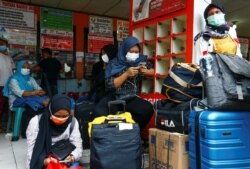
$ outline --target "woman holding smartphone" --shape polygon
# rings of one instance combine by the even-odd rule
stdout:
[[[106,115],[109,113],[108,104],[109,101],[118,99],[127,101],[125,107],[126,111],[130,112],[133,118],[139,125],[142,131],[147,124],[151,117],[153,113],[153,107],[150,102],[143,99],[138,96],[139,88],[139,84],[144,76],[151,76],[155,73],[151,63],[147,60],[147,56],[140,54],[140,47],[138,39],[134,37],[127,37],[122,43],[118,51],[117,57],[110,61],[106,69],[105,74],[105,87],[108,92],[108,96],[104,98],[97,104],[96,109],[94,115],[96,117]]]

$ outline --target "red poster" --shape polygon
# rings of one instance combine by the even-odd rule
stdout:
[[[160,16],[165,15],[172,12],[186,8],[186,6],[187,0],[133,0],[133,4],[132,15],[133,13],[132,20],[135,22],[143,20],[150,19]]]
[[[186,7],[186,0],[151,0],[150,4],[149,5],[149,17],[151,18],[162,15],[164,14],[165,16],[168,12],[169,13],[182,9]]]
[[[92,35],[89,34],[88,37],[88,53],[100,53],[102,47],[108,44],[113,44],[113,37],[104,36]]]
[[[49,48],[53,50],[68,51],[73,51],[73,41],[72,37],[62,37],[47,35],[41,35],[41,40],[40,47],[43,48]]]

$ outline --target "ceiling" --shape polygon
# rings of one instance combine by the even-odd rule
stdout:
[[[129,4],[130,0],[10,0],[16,2],[20,2],[29,4],[49,7],[74,11],[77,11],[97,15],[120,18],[121,19],[129,19]],[[236,21],[237,26],[237,30],[238,36],[245,37],[250,37],[250,23],[249,19],[250,13],[250,0],[212,0],[212,2],[218,2],[222,4],[225,8],[226,12],[226,18],[228,22]]]

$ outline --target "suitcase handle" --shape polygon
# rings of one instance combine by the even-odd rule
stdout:
[[[120,122],[126,122],[126,119],[122,117],[107,117],[104,122],[104,123],[113,124],[111,123],[116,123],[116,124]]]
[[[114,101],[110,101],[108,102],[109,114],[111,114],[111,106],[114,105],[122,105],[123,107],[122,113],[123,112],[125,112],[125,108],[126,102],[123,100],[112,100]],[[116,114],[120,114],[120,111],[116,113]]]

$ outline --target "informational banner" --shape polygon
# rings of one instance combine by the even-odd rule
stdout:
[[[71,51],[73,50],[73,41],[71,37],[62,37],[47,35],[41,35],[41,37],[40,42],[41,42],[40,46],[43,48],[49,48],[53,50]]]
[[[123,38],[124,40],[127,36],[128,38],[129,22],[127,21],[121,20],[117,20],[117,40],[119,41],[123,41]]]
[[[59,30],[73,32],[73,16],[72,12],[61,10],[49,8],[41,8],[41,28],[45,28],[50,29]]]
[[[102,47],[108,44],[113,44],[114,42],[113,37],[104,36],[92,35],[89,34],[88,37],[88,53],[100,53]]]
[[[30,46],[36,46],[37,42],[37,36],[36,31],[27,31],[23,30],[9,29],[5,28],[3,33],[2,36],[7,39],[9,44],[23,45]]]
[[[150,19],[176,11],[183,9],[186,7],[187,0],[133,0],[133,7],[132,20],[135,22],[146,19]]]
[[[41,40],[40,47],[43,48],[49,48],[53,50],[69,51],[73,51],[73,16],[72,12],[61,10],[49,8],[41,8]]]
[[[113,19],[111,18],[95,16],[90,16],[89,19],[89,33],[92,34],[96,34],[104,36],[113,36]]]
[[[0,1],[0,27],[10,28],[24,30],[35,30],[36,26],[34,10],[34,7],[32,6],[22,4],[18,3],[9,2],[5,1]]]
[[[41,34],[45,34],[54,36],[67,37],[73,37],[73,32],[65,31],[61,30],[49,29],[45,28],[41,28]]]

